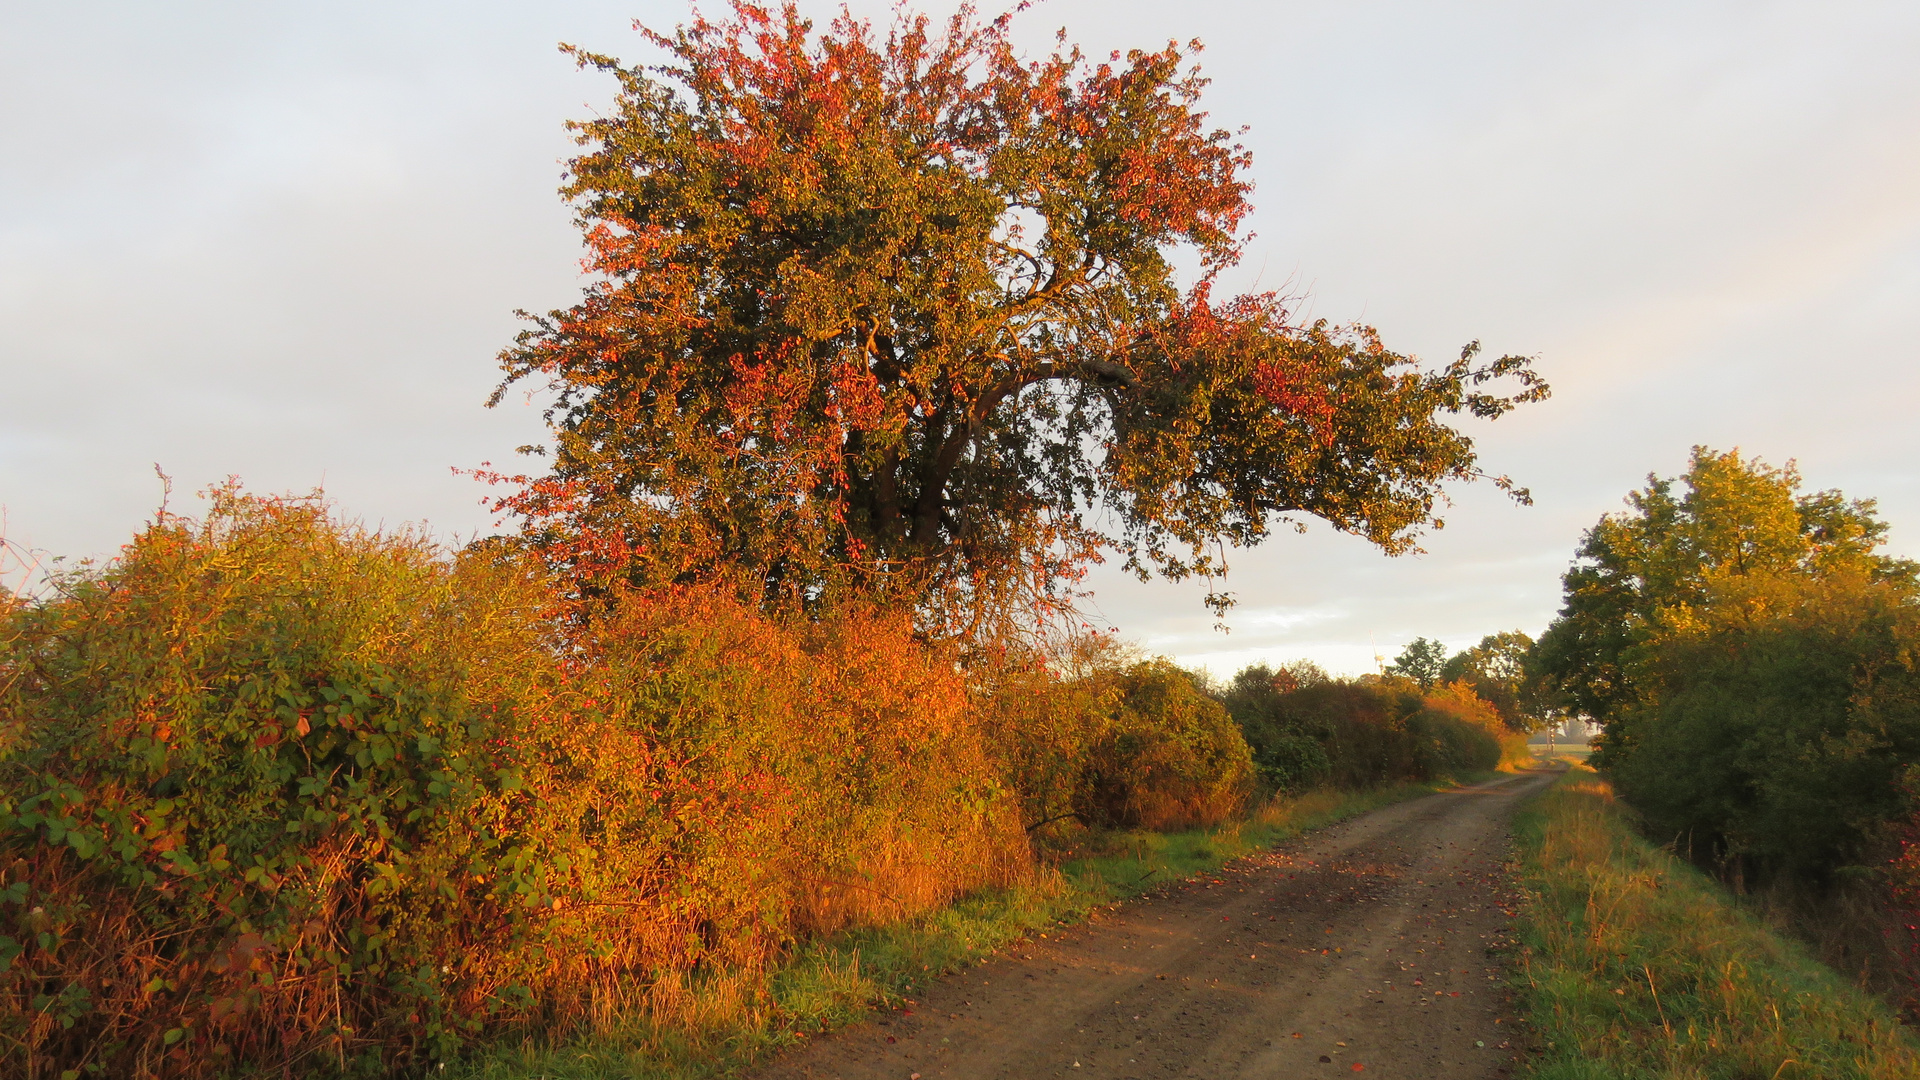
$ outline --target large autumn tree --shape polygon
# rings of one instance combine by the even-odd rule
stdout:
[[[727,17],[645,34],[666,62],[643,67],[576,50],[578,60],[616,76],[620,95],[607,116],[573,124],[582,147],[562,191],[576,208],[594,278],[578,305],[537,318],[503,356],[508,385],[529,379],[553,392],[551,468],[504,501],[548,554],[585,580],[680,581],[722,577],[781,606],[848,591],[916,604],[938,619],[966,619],[1056,602],[1088,561],[1115,550],[1136,574],[1218,575],[1225,547],[1254,544],[1288,516],[1311,515],[1399,553],[1429,524],[1444,481],[1480,477],[1472,444],[1447,418],[1496,416],[1547,391],[1520,357],[1478,362],[1472,349],[1436,371],[1385,348],[1370,328],[1296,324],[1274,294],[1215,297],[1217,276],[1242,254],[1249,156],[1196,107],[1204,83],[1176,45],[1093,63],[1071,48],[1032,62],[1015,55],[1005,17],[982,23],[964,9],[941,28],[905,14],[883,35],[844,12],[820,33],[790,5],[775,11],[736,1]],[[1503,375],[1514,381],[1507,397],[1485,388]]]

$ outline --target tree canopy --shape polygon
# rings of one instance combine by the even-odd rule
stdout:
[[[1799,494],[1800,478],[1792,464],[1778,470],[1734,452],[1695,447],[1679,494],[1674,480],[1650,474],[1647,488],[1628,495],[1629,512],[1604,516],[1584,537],[1574,564],[1563,577],[1565,604],[1538,644],[1532,663],[1571,706],[1603,723],[1641,696],[1632,671],[1637,657],[1663,632],[1696,618],[1729,583],[1750,576],[1779,575],[1814,578],[1847,572],[1875,580],[1912,582],[1916,568],[1912,562],[1875,553],[1887,533],[1871,499],[1851,500],[1835,490]]]
[[[1393,664],[1387,666],[1386,673],[1410,679],[1424,689],[1432,687],[1441,678],[1448,659],[1446,648],[1440,641],[1423,637],[1417,637],[1402,650]]]
[[[1508,727],[1514,730],[1531,730],[1545,719],[1545,705],[1527,666],[1534,644],[1533,638],[1518,630],[1486,635],[1475,645],[1456,654],[1445,662],[1438,679],[1448,682],[1464,682],[1472,688],[1477,696],[1491,705]]]
[[[1088,563],[1112,551],[1139,576],[1219,575],[1226,547],[1257,544],[1277,522],[1308,514],[1399,553],[1432,526],[1443,482],[1480,478],[1472,441],[1446,421],[1461,413],[1490,419],[1548,392],[1523,357],[1479,362],[1474,345],[1436,371],[1385,347],[1370,328],[1297,323],[1274,293],[1216,297],[1219,275],[1240,257],[1249,205],[1248,153],[1197,108],[1204,81],[1186,57],[1199,43],[1091,60],[1066,45],[1036,61],[1016,56],[1005,16],[982,22],[965,8],[941,28],[906,12],[884,33],[844,12],[819,32],[790,4],[773,11],[736,0],[727,16],[646,35],[667,59],[649,67],[575,49],[578,61],[616,76],[620,95],[607,116],[572,124],[582,147],[562,190],[577,211],[593,280],[577,305],[536,317],[502,358],[507,382],[533,380],[553,393],[551,468],[502,500],[550,556],[586,582],[724,579],[778,606],[845,592],[912,603],[948,621],[1059,602]],[[1181,285],[1178,261],[1196,267],[1197,281]]]
[[[1677,481],[1656,477],[1628,498],[1629,512],[1605,517],[1588,532],[1565,581],[1566,603],[1530,660],[1578,708],[1605,724],[1597,760],[1655,829],[1684,839],[1696,854],[1724,859],[1738,880],[1747,868],[1820,880],[1841,867],[1870,863],[1886,854],[1887,827],[1913,810],[1902,783],[1920,763],[1920,595],[1915,563],[1877,553],[1887,531],[1871,500],[1847,498],[1837,491],[1801,493],[1797,471],[1696,446],[1688,472]]]

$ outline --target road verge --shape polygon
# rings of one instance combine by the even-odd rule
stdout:
[[[1630,811],[1595,772],[1578,764],[1516,820],[1517,851],[1525,896],[1516,979],[1537,1039],[1530,1073],[1537,1080],[1584,1080],[1660,1076],[1889,1080],[1920,1075],[1920,1048],[1888,1008],[1813,959],[1800,945],[1775,934],[1699,871],[1636,835]]]

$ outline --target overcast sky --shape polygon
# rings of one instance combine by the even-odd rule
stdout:
[[[1092,52],[1201,37],[1214,118],[1251,129],[1256,233],[1240,281],[1303,295],[1302,314],[1377,325],[1390,347],[1443,363],[1468,341],[1537,357],[1555,398],[1473,431],[1487,467],[1531,487],[1537,505],[1519,509],[1485,486],[1464,490],[1425,554],[1394,559],[1321,528],[1238,554],[1229,584],[1242,599],[1226,635],[1215,630],[1196,586],[1137,585],[1106,572],[1094,577],[1099,617],[1146,647],[1226,674],[1249,661],[1306,658],[1357,673],[1421,634],[1461,647],[1494,630],[1543,628],[1579,534],[1653,471],[1677,473],[1696,442],[1798,462],[1810,485],[1878,497],[1902,555],[1920,548],[1920,3],[1403,3],[1041,3],[1016,21],[1036,51],[1061,27]],[[0,501],[12,543],[71,558],[110,554],[153,513],[159,463],[185,492],[232,474],[259,492],[325,488],[345,513],[373,522],[424,521],[449,538],[495,529],[474,482],[454,475],[542,436],[537,406],[483,407],[519,309],[563,307],[579,292],[577,236],[554,190],[571,145],[561,125],[607,106],[611,81],[573,69],[556,42],[644,59],[632,19],[670,28],[688,9],[673,3],[106,3],[0,0]]]

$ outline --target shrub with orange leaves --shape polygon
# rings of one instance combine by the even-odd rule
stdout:
[[[1241,732],[1224,707],[1197,687],[1189,674],[1164,659],[1136,662],[1107,676],[1118,691],[1118,706],[1111,727],[1088,755],[1088,778],[1079,796],[1083,820],[1100,825],[1161,830],[1210,826],[1226,820],[1243,809],[1252,790],[1254,775],[1251,753]]]
[[[44,599],[6,611],[0,649],[0,1072],[37,1079],[79,1070],[132,1078],[319,1069],[376,1075],[446,1057],[474,1035],[530,1022],[557,1026],[648,1003],[667,1015],[686,974],[697,969],[760,970],[798,935],[915,913],[968,889],[1021,878],[1030,856],[953,658],[917,643],[906,620],[858,610],[808,623],[779,623],[709,592],[670,591],[621,597],[590,623],[560,621],[548,583],[499,544],[448,557],[414,534],[376,534],[332,521],[317,500],[253,498],[220,489],[204,522],[163,515],[107,567],[67,574]]]
[[[1508,725],[1495,704],[1482,697],[1471,682],[1463,679],[1440,683],[1424,693],[1423,710],[1452,721],[1453,725],[1435,725],[1434,736],[1457,747],[1445,751],[1452,759],[1475,762],[1482,770],[1512,764],[1528,758],[1526,733],[1516,731]],[[1486,739],[1491,739],[1498,748],[1497,756],[1488,763]]]

